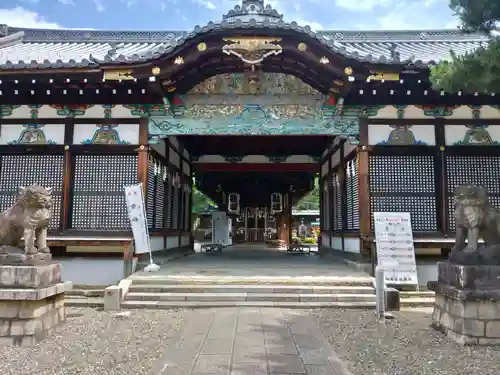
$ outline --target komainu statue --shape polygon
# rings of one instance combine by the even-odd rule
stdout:
[[[450,256],[450,260],[462,263],[484,263],[491,262],[495,263],[500,262],[500,211],[493,207],[489,201],[487,189],[473,185],[461,185],[455,189],[455,204],[456,238],[455,243],[451,250]],[[483,248],[479,248],[479,240],[482,238],[486,244]]]
[[[36,185],[25,187],[20,187],[17,200],[14,205],[0,214],[0,254],[4,258],[10,255],[15,256],[17,261],[21,261],[38,256],[39,259],[43,258],[45,253],[50,258],[50,250],[47,245],[47,230],[51,217],[52,195],[52,188],[47,188]],[[24,238],[24,252],[21,246],[23,236]]]

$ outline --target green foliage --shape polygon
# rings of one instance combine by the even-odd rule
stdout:
[[[492,41],[485,47],[479,49],[472,53],[461,56],[452,55],[452,61],[448,62],[442,62],[431,68],[431,80],[434,88],[448,92],[456,92],[460,90],[470,93],[478,92],[481,93],[500,93],[500,38]]]
[[[193,183],[193,202],[192,211],[193,213],[198,214],[204,211],[208,208],[215,208],[217,207],[215,203],[209,198],[204,194],[196,188],[196,187]]]
[[[469,31],[478,31],[476,30],[489,31],[496,28],[500,19],[500,2],[497,0],[450,0],[450,7],[461,20],[463,29]]]
[[[319,179],[315,177],[315,184],[313,190],[303,197],[294,207],[297,210],[319,210]]]
[[[500,40],[497,38],[478,50],[460,57],[452,54],[452,60],[448,62],[442,62],[431,68],[431,81],[435,89],[451,92],[462,90],[468,93],[500,93]],[[496,28],[500,20],[500,1],[496,0],[450,0],[450,7],[460,19],[463,31],[483,31],[488,32]]]
[[[302,243],[307,244],[316,244],[317,242],[315,238],[311,237],[307,237],[302,240]]]

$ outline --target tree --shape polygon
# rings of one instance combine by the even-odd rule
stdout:
[[[453,52],[451,61],[442,62],[431,68],[431,81],[434,88],[448,92],[455,92],[461,90],[468,93],[500,93],[500,38],[494,38],[491,42],[475,51],[458,57]],[[496,28],[500,21],[500,1],[496,0],[450,0],[450,7],[460,19],[462,24],[461,28],[467,32],[490,32]]]
[[[294,208],[297,210],[319,210],[319,182],[318,178],[315,178],[314,187],[314,188],[297,203]]]

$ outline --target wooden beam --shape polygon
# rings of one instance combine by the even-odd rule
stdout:
[[[64,143],[65,144],[64,151],[63,183],[62,188],[62,202],[60,224],[60,228],[63,232],[69,229],[71,225],[70,221],[72,208],[72,194],[74,179],[74,165],[73,167],[74,159],[71,152],[71,148],[73,144],[74,124],[74,118],[65,118]]]
[[[147,202],[148,187],[148,173],[149,163],[148,130],[148,118],[141,118],[139,125],[139,144],[140,144],[138,152],[138,180],[142,185],[144,197]],[[146,202],[142,203],[146,204]],[[153,225],[153,223],[150,224]]]
[[[193,163],[196,172],[221,171],[260,171],[264,172],[269,171],[292,171],[317,172],[317,163]]]
[[[371,251],[372,240],[371,221],[370,198],[369,175],[369,157],[370,153],[368,143],[368,119],[364,118],[360,120],[360,138],[357,155],[357,165],[359,180],[358,178],[359,201],[360,229],[360,236],[361,242],[360,251],[362,258],[370,258],[376,256]]]

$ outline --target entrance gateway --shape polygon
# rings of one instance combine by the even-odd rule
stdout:
[[[133,32],[24,29],[0,26],[0,208],[8,208],[15,196],[17,187],[35,183],[53,187],[55,199],[51,246],[69,254],[122,253],[131,239],[122,186],[142,182],[145,187],[153,250],[191,247],[192,178],[225,212],[234,212],[236,223],[247,222],[246,240],[263,238],[259,228],[275,225],[279,238],[289,242],[291,205],[312,188],[315,175],[320,174],[321,198],[321,250],[370,259],[373,255],[372,211],[411,212],[416,247],[444,248],[454,228],[451,193],[456,185],[470,182],[485,186],[492,192],[494,204],[498,201],[500,122],[499,107],[493,96],[434,92],[429,83],[429,63],[449,58],[449,49],[459,53],[476,48],[490,39],[485,35],[442,30],[386,32],[313,31],[308,27],[286,22],[278,12],[262,0],[244,0],[220,20],[189,31]]]

